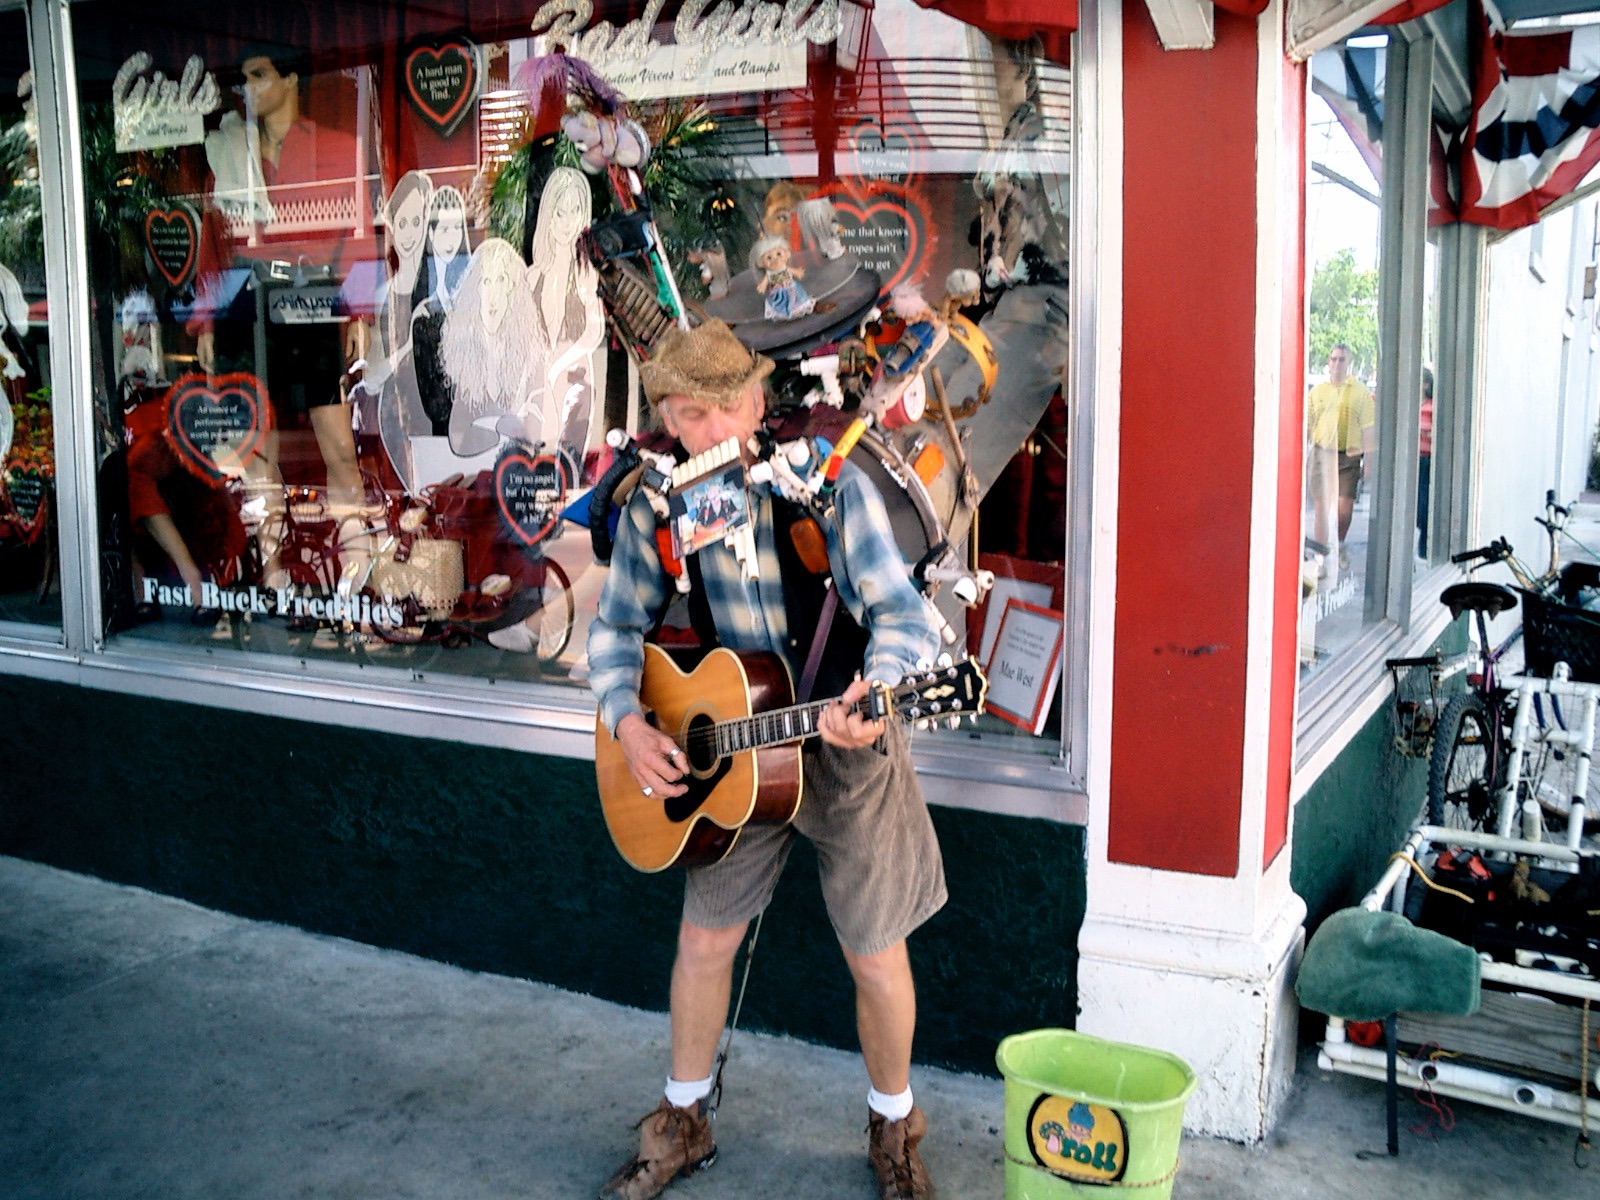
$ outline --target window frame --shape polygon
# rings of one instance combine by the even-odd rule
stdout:
[[[43,201],[62,217],[46,226],[46,260],[55,392],[61,397],[56,426],[63,628],[53,641],[35,627],[0,624],[0,672],[266,715],[591,760],[594,704],[586,687],[499,682],[468,676],[298,659],[221,658],[206,648],[106,639],[102,631],[102,594],[93,405],[91,286],[85,225],[86,205],[70,0],[0,0],[0,7],[27,9],[36,92],[39,98]],[[1061,742],[1054,754],[1021,751],[992,736],[976,766],[969,746],[932,741],[915,749],[914,758],[929,801],[949,806],[1083,824],[1087,818],[1085,752],[1088,734],[1088,646],[1069,638],[1060,687],[1064,688]],[[1072,417],[1068,472],[1065,623],[1069,632],[1088,629],[1093,437],[1093,287],[1098,244],[1083,205],[1093,190],[1082,186],[1098,156],[1094,118],[1080,111],[1083,96],[1098,97],[1093,36],[1078,35],[1071,79],[1075,123],[1070,186],[1072,371],[1063,382]]]
[[[1431,562],[1419,566],[1414,558],[1418,424],[1417,408],[1394,399],[1420,395],[1426,287],[1426,254],[1429,164],[1440,48],[1426,22],[1413,22],[1391,29],[1387,52],[1385,98],[1385,184],[1382,195],[1379,313],[1380,331],[1379,406],[1364,630],[1335,659],[1300,686],[1296,735],[1296,790],[1301,792],[1377,710],[1387,695],[1386,658],[1420,653],[1443,633],[1451,620],[1437,597],[1458,575],[1447,559],[1470,531],[1472,468],[1480,375],[1478,318],[1482,310],[1486,237],[1483,228],[1452,223],[1439,228],[1440,327],[1435,398],[1430,521]]]

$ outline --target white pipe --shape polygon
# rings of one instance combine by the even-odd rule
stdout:
[[[1362,906],[1371,911],[1377,911],[1383,907],[1384,899],[1396,885],[1402,876],[1410,870],[1410,864],[1406,859],[1415,859],[1427,835],[1454,832],[1423,826],[1413,832],[1402,847],[1397,856],[1392,859],[1383,875],[1363,899]],[[1430,836],[1425,840],[1435,840]]]
[[[1575,743],[1578,759],[1574,773],[1566,840],[1568,847],[1575,849],[1581,846],[1584,832],[1585,808],[1596,725],[1597,697],[1592,693],[1584,698],[1579,734],[1582,740]]]
[[[1546,679],[1521,675],[1515,675],[1502,678],[1501,685],[1550,695],[1589,699],[1600,698],[1600,684],[1580,682],[1571,680]]]
[[[1481,963],[1481,979],[1511,985],[1515,988],[1564,996],[1580,1000],[1588,999],[1600,1006],[1600,980],[1582,976],[1547,970],[1521,967],[1499,962],[1487,961]]]
[[[1585,848],[1575,849],[1559,843],[1547,842],[1533,843],[1520,839],[1507,838],[1492,834],[1424,825],[1418,831],[1428,843],[1486,851],[1496,851],[1518,856],[1547,859],[1558,862],[1574,863],[1583,858],[1600,857],[1600,850]]]
[[[1397,1080],[1413,1088],[1425,1084],[1437,1094],[1455,1099],[1463,1099],[1513,1112],[1520,1112],[1576,1127],[1582,1123],[1582,1099],[1579,1093],[1557,1090],[1546,1085],[1444,1061],[1408,1059],[1402,1056],[1397,1059]],[[1385,1051],[1334,1040],[1331,1034],[1318,1053],[1321,1068],[1386,1082],[1387,1061]],[[1588,1101],[1590,1121],[1600,1118],[1600,1101]],[[1596,1071],[1596,1086],[1600,1086],[1600,1071]]]

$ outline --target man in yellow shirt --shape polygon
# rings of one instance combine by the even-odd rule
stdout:
[[[1375,450],[1375,403],[1366,385],[1349,374],[1354,359],[1350,347],[1340,342],[1330,350],[1328,362],[1329,379],[1312,387],[1308,400],[1309,485],[1313,506],[1313,538],[1332,549],[1333,515],[1337,510],[1337,533],[1341,567],[1349,566],[1344,547],[1350,526],[1355,501],[1371,450]]]

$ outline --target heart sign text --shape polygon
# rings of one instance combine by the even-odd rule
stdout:
[[[157,206],[147,212],[144,223],[144,237],[150,259],[161,276],[173,289],[182,289],[193,278],[197,264],[200,222],[195,210],[187,204],[179,202],[166,206]]]
[[[215,481],[243,474],[249,461],[260,452],[271,424],[270,410],[259,380],[251,374],[240,372],[210,378],[196,374],[183,376],[173,386],[167,400],[167,437],[182,463],[200,478]]]
[[[451,136],[470,112],[479,86],[478,47],[467,39],[458,37],[415,46],[407,55],[405,77],[408,97],[414,109],[443,137]]]
[[[565,494],[565,483],[559,462],[554,456],[535,453],[526,447],[513,445],[501,454],[494,470],[493,480],[500,516],[514,539],[527,547],[533,547],[547,537],[558,521]]]

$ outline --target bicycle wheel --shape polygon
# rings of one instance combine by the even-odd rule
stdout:
[[[540,602],[536,614],[538,640],[535,650],[538,663],[545,667],[552,665],[558,660],[570,641],[575,621],[575,602],[569,578],[558,562],[547,558],[544,563],[543,581],[539,588]]]
[[[1468,692],[1455,696],[1446,706],[1435,728],[1429,771],[1427,816],[1429,824],[1454,829],[1493,832],[1493,809],[1499,773],[1492,720],[1497,719],[1477,692]]]

